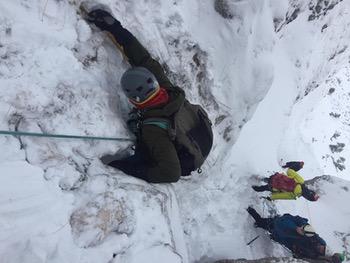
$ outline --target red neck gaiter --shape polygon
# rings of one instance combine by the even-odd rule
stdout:
[[[168,102],[169,98],[168,92],[163,88],[160,88],[157,94],[151,99],[150,100],[143,103],[138,104],[131,102],[139,109],[151,108],[157,106],[158,106],[162,104],[166,104]]]

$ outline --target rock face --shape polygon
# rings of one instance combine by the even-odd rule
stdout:
[[[229,3],[225,0],[215,0],[214,5],[215,10],[224,18],[229,19],[233,19],[234,15],[231,8],[230,9]]]
[[[111,192],[106,192],[89,201],[73,212],[70,218],[70,224],[72,229],[72,233],[75,241],[80,247],[92,247],[101,243],[107,236],[113,232],[129,235],[134,231],[134,215],[133,211],[127,203],[124,197],[121,197]]]

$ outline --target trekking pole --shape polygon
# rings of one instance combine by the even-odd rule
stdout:
[[[72,135],[57,134],[41,133],[28,132],[18,131],[8,131],[0,130],[0,135],[4,135],[23,136],[40,137],[59,138],[75,139],[90,140],[100,140],[119,141],[133,141],[133,139],[129,138],[125,138],[105,137],[86,136]]]
[[[261,236],[259,235],[257,236],[250,241],[245,245],[249,246],[251,244]]]
[[[306,202],[306,204],[308,215],[309,218],[308,218],[310,222],[311,226],[312,224],[312,219],[310,213],[308,202],[304,199],[304,202]]]

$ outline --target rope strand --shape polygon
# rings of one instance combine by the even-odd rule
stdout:
[[[10,131],[0,130],[0,135],[4,135],[23,136],[40,137],[59,138],[73,139],[92,140],[100,140],[119,141],[134,141],[133,139],[129,138],[128,138],[105,137],[87,136],[73,135],[57,134],[41,133],[28,132],[18,131]]]

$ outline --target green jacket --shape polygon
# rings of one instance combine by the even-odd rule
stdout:
[[[174,182],[178,181],[181,175],[181,167],[177,152],[173,142],[170,138],[167,131],[155,125],[143,125],[141,133],[141,142],[153,164],[147,169],[147,181],[154,183],[159,183]],[[169,118],[180,109],[184,102],[185,98],[185,94],[182,89],[173,85],[166,76],[159,62],[153,59],[149,53],[140,43],[135,37],[130,44],[122,47],[122,51],[129,61],[132,66],[138,66],[145,67],[155,75],[161,87],[166,89],[169,95],[169,101],[166,105],[150,109],[144,111],[144,118],[157,117]],[[113,40],[117,43],[116,39]]]
[[[287,171],[287,176],[291,178],[297,183],[295,187],[293,192],[290,192],[280,191],[276,189],[272,189],[272,193],[270,198],[273,200],[282,199],[288,200],[295,199],[301,196],[302,195],[302,191],[301,184],[302,184],[304,183],[304,179],[295,171],[294,170],[289,168]]]

